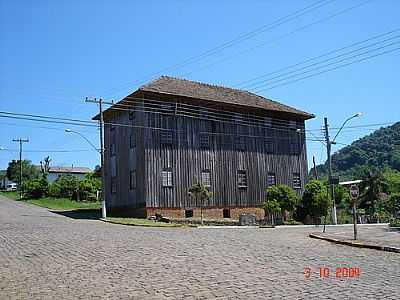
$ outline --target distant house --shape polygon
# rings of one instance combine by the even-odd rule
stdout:
[[[7,186],[11,184],[15,184],[15,182],[14,182],[10,180],[9,180],[7,176],[4,177],[4,178],[0,180],[0,189],[6,189]]]
[[[126,214],[148,216],[157,213],[172,217],[198,217],[200,204],[204,207],[204,216],[212,218],[238,218],[241,213],[255,213],[258,219],[265,217],[262,206],[266,196],[266,188],[276,184],[285,184],[291,186],[301,194],[308,178],[305,137],[305,120],[313,118],[314,115],[246,91],[163,76],[145,85],[109,108],[104,113],[105,127],[105,196],[107,208]],[[205,203],[200,203],[189,196],[188,191],[191,186],[200,181],[212,191],[212,199]],[[99,116],[93,118],[98,120]]]
[[[78,178],[79,179],[84,179],[85,175],[93,172],[90,168],[82,167],[73,167],[75,166],[67,167],[63,167],[51,166],[48,172],[48,174],[47,178],[49,183],[51,183],[58,179],[61,175],[72,175]]]

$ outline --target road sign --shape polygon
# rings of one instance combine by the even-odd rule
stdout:
[[[359,189],[357,185],[352,185],[350,188],[350,195],[354,201],[355,200],[358,198],[359,194]]]

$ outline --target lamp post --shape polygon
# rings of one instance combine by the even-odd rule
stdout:
[[[70,133],[74,133],[82,137],[86,142],[92,146],[92,148],[96,150],[101,156],[101,171],[102,177],[101,175],[102,181],[102,218],[105,219],[107,214],[106,213],[105,193],[104,185],[105,185],[103,156],[104,151],[103,148],[99,149],[87,138],[82,134],[80,132],[69,129],[65,129],[65,132]]]
[[[328,122],[326,116],[324,119],[325,137],[327,149],[328,174],[328,183],[330,188],[330,192],[332,199],[333,203],[332,210],[332,222],[335,226],[337,223],[336,206],[334,193],[334,189],[332,181],[332,171],[331,150],[331,146],[336,143],[336,139],[344,127],[351,119],[362,116],[362,112],[358,112],[345,120],[332,140],[330,139],[329,134],[328,126]]]

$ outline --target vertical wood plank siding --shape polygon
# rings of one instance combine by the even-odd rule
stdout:
[[[277,184],[293,185],[293,173],[300,173],[302,190],[307,180],[307,165],[305,135],[294,130],[270,129],[260,126],[246,126],[179,116],[152,113],[139,111],[145,101],[135,103],[136,109],[134,120],[129,120],[128,112],[116,112],[110,122],[168,129],[172,131],[173,140],[171,144],[161,144],[161,135],[164,130],[122,127],[116,126],[113,133],[109,124],[105,126],[106,159],[105,160],[107,206],[113,207],[192,208],[200,205],[188,196],[188,189],[195,183],[201,180],[201,170],[210,170],[212,198],[205,206],[210,207],[252,207],[261,206],[265,198],[268,171],[276,174]],[[110,152],[111,134],[115,133],[117,176],[117,193],[111,193]],[[173,187],[162,187],[161,171],[171,167],[173,174]],[[247,177],[247,188],[237,188],[237,170],[245,170]],[[200,144],[200,134],[211,131],[209,149],[202,148]],[[137,189],[129,190],[129,174],[134,168],[137,172]],[[136,132],[136,149],[129,149],[129,138],[132,131]],[[299,145],[299,154],[291,154],[290,141],[296,141]],[[270,138],[273,142],[273,153],[267,153],[265,138]],[[238,137],[245,139],[244,149],[238,149]],[[252,116],[242,108],[238,111],[244,118]],[[296,119],[299,128],[304,130],[304,120]],[[171,98],[167,101],[173,101],[178,98]],[[283,119],[279,114],[276,118]],[[157,98],[152,94],[152,100]]]

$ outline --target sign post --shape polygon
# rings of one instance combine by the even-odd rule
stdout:
[[[358,239],[357,238],[357,222],[356,207],[356,203],[359,196],[359,189],[357,185],[352,185],[350,188],[350,195],[352,199],[353,220],[354,228],[354,240]]]

